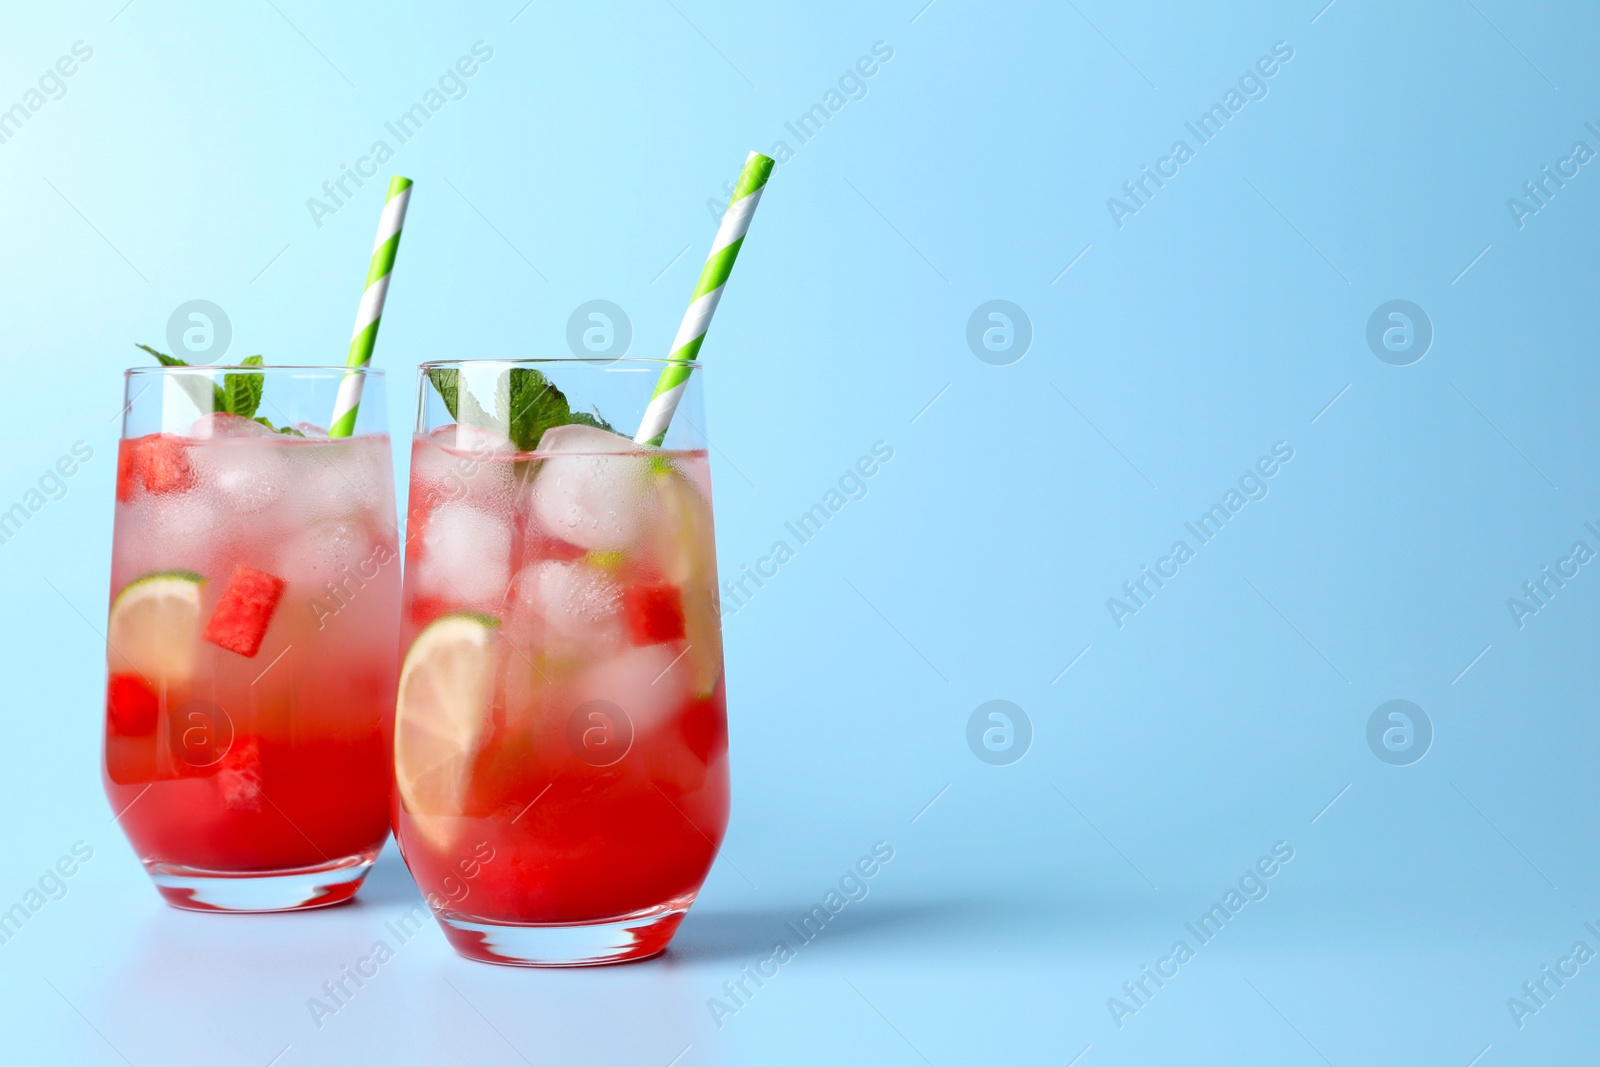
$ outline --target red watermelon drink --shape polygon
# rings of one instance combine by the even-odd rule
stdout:
[[[560,360],[425,365],[420,426],[412,450],[401,668],[395,724],[395,829],[404,858],[454,948],[473,959],[528,965],[599,963],[641,958],[665,949],[712,865],[726,826],[729,800],[725,695],[707,452],[688,421],[659,448],[612,431],[598,411],[623,421],[643,408],[660,361],[622,361],[613,368]]]
[[[108,635],[104,782],[119,823],[165,899],[176,907],[227,911],[283,910],[337,903],[353,896],[386,838],[392,778],[388,751],[395,679],[400,576],[388,438],[382,431],[381,381],[368,390],[354,435],[331,440],[315,426],[288,420],[332,411],[342,368],[150,368],[128,372],[129,405],[119,454]]]

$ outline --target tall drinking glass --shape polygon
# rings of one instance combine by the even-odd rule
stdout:
[[[345,368],[332,367],[152,367],[127,371],[123,435],[119,451],[107,650],[108,674],[103,783],[126,835],[168,904],[196,910],[276,911],[336,904],[354,896],[386,838],[392,779],[389,752],[397,659],[400,580],[391,466],[380,372],[368,370],[354,435],[329,441],[325,430]]]
[[[631,442],[664,361],[563,359],[424,363],[411,467],[402,640],[405,649],[395,722],[395,831],[405,860],[454,948],[472,959],[531,966],[606,963],[647,957],[664,950],[708,873],[726,826],[729,799],[725,703],[710,483],[697,367],[660,448]]]

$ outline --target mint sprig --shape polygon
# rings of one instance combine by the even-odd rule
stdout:
[[[264,394],[264,374],[257,372],[229,372],[224,374],[222,386],[200,376],[177,375],[178,380],[202,413],[225,413],[250,419],[280,434],[305,436],[293,427],[276,427],[268,419],[255,415]],[[190,367],[186,361],[158,351],[148,345],[135,344],[167,367]],[[262,355],[252,355],[241,361],[241,366],[258,367],[264,364]]]
[[[452,419],[459,422],[458,404],[459,373],[456,369],[442,368],[430,368],[427,373],[430,380],[441,397]]]
[[[458,369],[430,368],[428,376],[453,419],[460,423],[498,429],[506,433],[518,451],[534,451],[546,430],[563,425],[580,424],[615,432],[612,426],[598,414],[572,410],[564,393],[538,369],[513,366],[498,383],[494,400],[495,414],[491,416],[470,393],[461,390]]]
[[[516,367],[509,370],[509,435],[519,451],[533,451],[546,429],[568,424],[573,421],[566,397],[543,373],[535,369]]]
[[[207,378],[200,376],[179,375],[175,377],[179,384],[190,396],[199,411],[203,413],[226,410],[226,398],[222,388],[216,385]],[[163,366],[174,367],[186,367],[190,365],[185,361],[158,351],[147,345],[137,343],[136,346],[156,358]]]
[[[569,423],[586,425],[615,433],[614,428],[600,415],[597,408],[593,414],[581,411],[570,411]]]
[[[227,412],[253,420],[262,397],[264,386],[264,375],[260,373],[225,373],[223,390]],[[264,359],[259,355],[252,355],[242,361],[241,366],[261,366]]]

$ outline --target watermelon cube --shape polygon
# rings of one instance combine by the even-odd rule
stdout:
[[[241,564],[236,567],[203,632],[204,640],[248,658],[254,657],[257,653],[286,585],[284,580],[272,574]]]
[[[139,488],[151,493],[181,492],[196,485],[196,477],[187,455],[187,447],[182,437],[173,434],[159,433],[122,441],[119,449],[116,494],[118,501],[129,502]]]
[[[678,587],[669,583],[636,583],[625,587],[623,596],[625,616],[633,644],[643,646],[681,639],[686,632],[681,596]]]
[[[231,810],[258,811],[262,810],[263,785],[261,747],[260,739],[256,737],[236,740],[220,761],[216,775],[217,784],[220,788],[226,808]]]
[[[140,736],[151,733],[156,725],[158,714],[158,697],[144,679],[135,674],[112,674],[108,681],[107,692],[107,706],[108,720],[114,732],[123,736]]]

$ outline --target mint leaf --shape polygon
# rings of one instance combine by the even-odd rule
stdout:
[[[199,375],[176,375],[179,384],[189,395],[202,415],[218,411],[228,411],[227,400],[222,388]],[[147,345],[135,343],[137,347],[155,357],[162,365],[170,367],[188,367],[188,362],[158,351]]]
[[[286,426],[281,428],[274,426],[274,424],[264,417],[257,416],[252,420],[278,434],[304,438],[305,434],[291,426]]]
[[[503,415],[492,414],[484,409],[470,390],[461,390],[459,396],[459,406],[460,412],[458,420],[460,424],[488,429],[498,429],[504,427],[506,420]],[[496,396],[496,411],[506,409],[508,403],[505,394],[504,382],[502,382]]]
[[[574,421],[565,396],[542,372],[531,368],[514,367],[509,372],[509,435],[518,451],[534,451],[545,430]]]
[[[563,392],[540,371],[532,368],[513,367],[497,383],[493,401],[494,413],[487,412],[470,391],[462,389],[458,369],[432,368],[428,371],[429,380],[441,397],[452,419],[461,424],[499,430],[505,433],[518,451],[534,451],[545,431],[557,426],[578,423],[614,432],[613,427],[597,414],[572,411]]]
[[[576,411],[570,412],[568,422],[574,424],[580,424],[616,433],[614,427],[601,417],[596,409],[596,413],[592,415],[586,412]]]
[[[177,380],[195,403],[201,414],[228,413],[250,419],[280,434],[304,437],[303,433],[291,427],[277,427],[267,419],[254,415],[264,395],[264,374],[257,372],[224,373],[224,383],[220,386],[197,375],[177,375]],[[143,344],[135,344],[167,367],[189,367],[189,363]],[[242,360],[240,366],[258,367],[263,365],[264,359],[259,353]]]
[[[429,368],[428,377],[440,395],[452,419],[457,421],[459,378],[459,373],[456,369],[438,368]]]
[[[470,390],[463,390],[460,385],[460,375],[458,369],[430,368],[428,372],[429,379],[441,397],[452,419],[460,424],[488,429],[499,429],[504,427],[506,420],[504,414],[496,415],[485,411]],[[497,407],[503,409],[508,406],[503,381],[497,393]]]
[[[225,400],[224,410],[231,414],[249,419],[254,417],[262,397],[264,386],[264,375],[260,373],[226,373],[223,388]],[[253,355],[241,361],[243,366],[260,366],[264,362],[261,355]]]
[[[158,351],[147,345],[136,343],[136,347],[141,349],[153,356],[163,365],[168,366],[189,366],[185,361]]]

